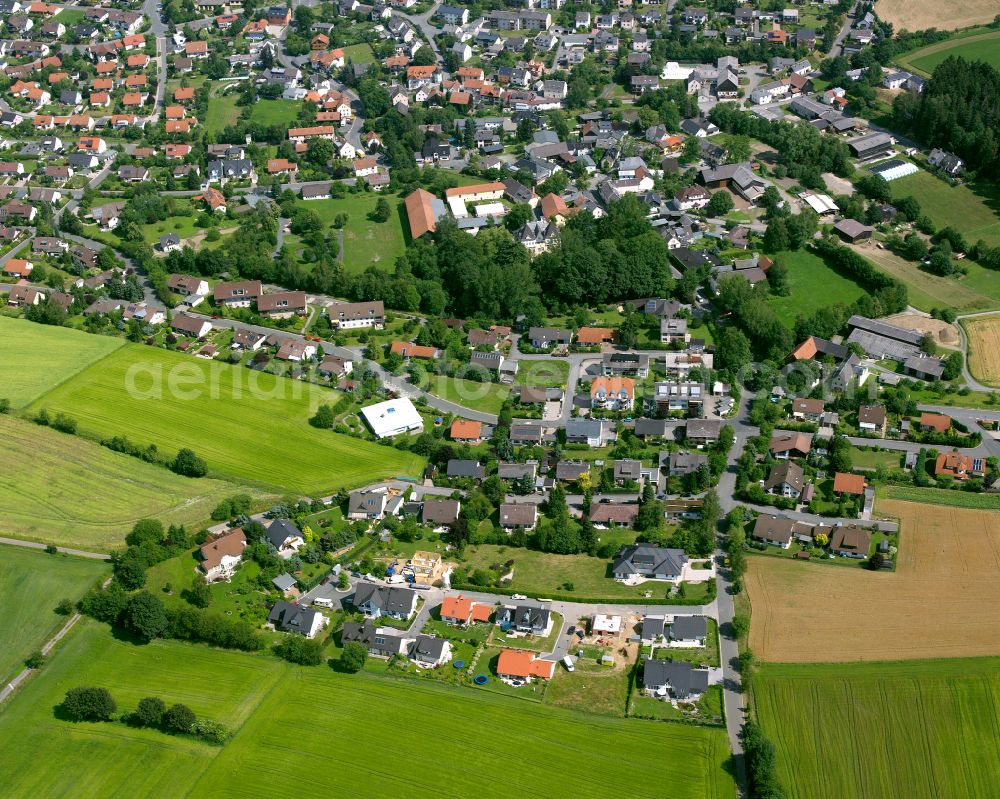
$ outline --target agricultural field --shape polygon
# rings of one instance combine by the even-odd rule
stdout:
[[[950,226],[961,232],[971,244],[982,239],[992,246],[1000,246],[1000,221],[995,210],[1000,202],[1000,190],[982,183],[954,186],[924,170],[895,180],[889,184],[894,198],[913,196],[917,198],[922,209],[938,228]],[[995,274],[987,272],[991,280],[995,283]]]
[[[62,327],[45,326],[18,319],[0,316],[0,398],[9,399],[14,408],[25,406],[46,392],[122,346],[124,341],[116,338],[96,336]]]
[[[81,799],[127,794],[136,797],[257,797],[278,781],[298,797],[328,796],[333,784],[337,795],[397,796],[402,785],[420,796],[448,786],[449,796],[508,797],[511,791],[554,794],[580,759],[598,760],[612,747],[617,751],[616,790],[633,797],[662,797],[664,779],[670,781],[677,799],[729,799],[735,795],[734,783],[724,767],[729,755],[725,731],[601,717],[551,708],[486,691],[445,686],[431,680],[398,679],[374,674],[342,675],[324,666],[307,669],[286,664],[270,656],[233,653],[194,645],[158,641],[142,647],[118,641],[93,622],[85,621],[46,670],[29,682],[0,717],[0,777],[7,795],[17,797],[69,794]],[[110,688],[123,708],[131,708],[145,695],[156,694],[237,729],[234,739],[222,748],[115,724],[68,723],[54,718],[53,709],[69,687],[98,684]],[[605,799],[608,788],[599,779],[575,782],[574,796]],[[544,755],[522,761],[515,770],[501,753],[525,749]],[[662,766],[663,777],[652,781],[641,766],[654,760]],[[350,730],[352,746],[330,746]],[[393,751],[392,767],[388,772],[381,751]],[[420,725],[400,723],[400,719],[420,719]]]
[[[156,443],[166,453],[188,446],[206,460],[213,475],[297,493],[317,494],[362,485],[378,478],[418,474],[424,462],[418,456],[339,434],[311,429],[307,420],[319,403],[335,400],[338,394],[314,385],[139,345],[127,345],[37,400],[34,407],[69,413],[77,419],[81,433],[100,436],[125,435],[138,444]]]
[[[96,560],[59,555],[52,555],[36,550],[4,545],[0,545],[0,607],[4,607],[4,613],[0,615],[0,684],[4,684],[21,668],[23,659],[37,649],[65,622],[67,617],[55,614],[55,607],[65,598],[75,601],[110,572],[108,564]]]
[[[944,277],[932,274],[922,269],[920,264],[906,260],[889,251],[870,246],[847,245],[856,252],[872,262],[883,271],[907,285],[909,304],[920,310],[929,312],[932,308],[951,307],[962,313],[979,311],[1000,307],[1000,286],[989,282],[992,273],[974,262],[966,260],[962,265],[969,269],[969,274],[963,277]]]
[[[298,201],[301,206],[317,213],[324,222],[330,225],[337,214],[346,213],[349,218],[342,232],[341,258],[345,271],[352,274],[361,272],[372,266],[392,271],[398,257],[404,253],[405,245],[402,201],[396,195],[368,192],[348,195],[338,199]],[[380,198],[387,199],[393,211],[388,221],[381,223],[373,222],[369,218]],[[327,233],[337,236],[337,231],[330,226]]]
[[[830,569],[820,565],[768,557],[750,557],[746,583],[753,610],[749,645],[761,660],[781,663],[840,662],[947,657],[970,657],[1000,654],[1000,597],[996,589],[996,575],[1000,569],[1000,514],[988,511],[892,500],[879,501],[878,514],[900,519],[900,547],[894,573],[876,573],[863,569]]]
[[[529,360],[523,359],[518,361],[518,368],[515,378],[515,384],[542,387],[564,387],[568,381],[569,369],[568,362],[556,359],[536,360]]]
[[[497,415],[510,393],[508,386],[488,382],[482,383],[460,378],[432,375],[429,379],[428,391],[448,401],[476,410]]]
[[[967,319],[962,321],[968,340],[968,368],[974,378],[985,385],[996,386],[1000,385],[1000,315]]]
[[[910,0],[876,0],[876,11],[880,19],[892,23],[896,31],[904,29],[914,31],[936,28],[946,30],[951,30],[989,22],[997,15],[997,6],[995,0],[944,0],[938,3],[923,3]]]
[[[770,303],[781,320],[788,326],[793,326],[798,315],[808,316],[820,308],[836,303],[851,304],[866,293],[857,283],[827,266],[822,259],[812,253],[804,251],[791,251],[777,254],[773,258],[787,266],[790,292],[788,296],[771,298]]]
[[[0,437],[4,442],[4,464],[16,471],[17,479],[0,482],[0,535],[94,551],[109,551],[123,545],[124,536],[139,518],[156,517],[166,522],[192,525],[207,522],[213,509],[222,499],[244,491],[239,485],[211,479],[189,479],[158,466],[112,451],[82,438],[68,435],[9,416],[0,416]]]
[[[877,488],[877,509],[882,510],[882,500],[897,500],[977,510],[1000,510],[1000,495],[995,494],[979,493],[902,485],[887,485]]]
[[[878,796],[882,799],[971,799],[996,795],[1000,771],[1000,658],[854,664],[848,669],[835,665],[764,665],[755,676],[753,692],[758,719],[776,748],[778,774],[789,795],[802,799],[859,799]]]
[[[925,76],[930,76],[938,65],[951,56],[961,57],[971,61],[976,60],[985,62],[996,68],[1000,68],[1000,31],[979,32],[966,36],[960,36],[922,48],[906,54],[898,59],[903,66]],[[990,5],[995,15],[998,9],[993,1]],[[934,25],[940,28],[947,28],[947,25]]]

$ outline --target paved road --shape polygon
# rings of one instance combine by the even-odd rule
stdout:
[[[111,559],[107,553],[99,553],[63,547],[57,547],[57,551],[63,554],[92,559],[105,561]],[[48,545],[41,543],[5,537],[0,537],[0,544],[10,545],[39,550],[44,550]]]
[[[857,12],[858,4],[856,3],[848,13],[846,18],[831,47],[829,55],[832,58],[838,57],[842,53],[844,40],[848,36]]]

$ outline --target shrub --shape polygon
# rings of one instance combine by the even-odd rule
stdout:
[[[56,614],[68,616],[74,612],[75,606],[72,600],[68,599],[63,599],[58,604],[55,609]]]
[[[207,473],[207,465],[205,461],[197,456],[195,452],[187,448],[182,448],[178,453],[174,460],[170,463],[170,469],[176,473],[183,476],[194,477],[204,477]]]
[[[231,738],[232,734],[225,726],[217,722],[206,720],[196,720],[191,728],[190,733],[207,742],[220,745],[225,743]]]
[[[117,709],[116,703],[107,689],[94,687],[78,687],[69,690],[64,698],[61,708],[63,713],[73,721],[110,721]]]
[[[322,644],[317,640],[295,635],[290,635],[274,647],[275,653],[290,662],[308,666],[319,665],[322,661]]]
[[[168,731],[182,734],[190,733],[197,720],[195,713],[185,705],[179,703],[170,707],[165,713],[163,717],[163,725]]]
[[[130,721],[137,726],[148,727],[158,727],[162,724],[167,708],[163,700],[158,697],[146,697],[139,701],[138,705],[135,711],[131,714]]]
[[[45,663],[47,659],[45,655],[40,650],[36,650],[25,659],[25,666],[30,669],[40,669]]]
[[[339,661],[340,668],[347,673],[357,673],[363,668],[367,660],[368,654],[367,648],[359,642],[348,642],[345,646]]]

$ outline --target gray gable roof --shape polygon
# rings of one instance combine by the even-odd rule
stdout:
[[[370,583],[362,583],[358,585],[352,601],[355,607],[360,607],[367,604],[384,612],[397,614],[408,615],[414,609],[416,602],[416,595],[414,591],[404,588],[382,586]]]
[[[683,640],[704,638],[707,634],[707,622],[706,617],[698,615],[699,616],[676,616],[670,627],[669,631],[671,640]]]
[[[616,576],[635,574],[662,574],[679,576],[688,559],[682,549],[667,548],[646,544],[636,544],[623,547],[613,565],[613,572]]]
[[[436,662],[443,656],[446,644],[446,639],[428,635],[418,635],[413,648],[412,655],[417,659]]]
[[[302,538],[302,534],[294,524],[286,519],[275,519],[267,529],[267,537],[270,542],[276,549],[280,549],[287,539],[291,537],[297,537]]]
[[[320,613],[310,608],[282,601],[275,604],[269,614],[268,621],[278,630],[288,632],[299,632],[305,634],[311,629],[314,618]]]
[[[681,697],[702,693],[708,689],[708,670],[694,669],[690,663],[658,660],[646,660],[643,665],[643,684],[646,689],[655,689],[661,686],[669,686],[673,695]]]

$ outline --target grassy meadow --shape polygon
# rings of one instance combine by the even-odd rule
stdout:
[[[995,795],[1000,773],[1000,658],[837,665],[764,665],[754,679],[754,697],[758,719],[777,748],[777,771],[789,795],[802,799],[848,799],[878,796],[882,799],[970,799]]]
[[[344,487],[355,487],[379,478],[417,474],[424,464],[419,456],[308,426],[308,420],[318,402],[336,399],[335,392],[301,382],[139,345],[128,345],[43,396],[33,407],[69,413],[76,418],[82,433],[98,436],[125,435],[138,444],[156,443],[166,453],[188,446],[207,461],[212,475],[298,493],[318,494]],[[0,363],[0,376],[7,371]]]
[[[123,545],[124,536],[139,518],[155,517],[169,523],[196,524],[209,520],[212,509],[224,498],[243,491],[241,487],[221,480],[184,478],[166,469],[112,451],[90,441],[54,431],[11,416],[0,416],[0,438],[4,440],[5,463],[16,471],[17,479],[0,482],[0,535],[95,551],[107,551]]]
[[[127,794],[131,797],[260,797],[278,785],[297,797],[431,795],[508,797],[512,792],[557,795],[578,763],[598,760],[615,750],[614,794],[636,797],[661,797],[667,780],[676,799],[731,799],[735,784],[723,766],[730,756],[724,730],[607,718],[562,710],[485,691],[449,687],[432,680],[397,679],[372,674],[342,675],[327,667],[297,668],[269,656],[227,652],[196,645],[158,641],[142,647],[119,641],[94,622],[84,621],[63,645],[58,656],[0,712],[0,782],[7,797],[71,795],[83,799]],[[184,702],[197,712],[237,730],[234,739],[222,748],[117,724],[70,723],[55,718],[54,709],[68,688],[82,684],[109,687],[123,711],[133,708],[143,695],[160,695],[169,703]],[[590,779],[573,781],[573,796],[606,799],[610,781]],[[536,752],[511,768],[511,752]],[[643,766],[656,761],[662,775],[652,780]]]
[[[895,180],[889,184],[895,199],[910,196],[917,197],[922,210],[939,228],[950,226],[961,232],[971,244],[982,239],[992,246],[1000,245],[1000,217],[996,214],[1000,204],[1000,191],[983,183],[954,186],[924,170]]]
[[[44,326],[18,319],[0,316],[0,398],[9,399],[15,408],[25,406],[46,392],[122,346],[122,339],[92,335],[67,328]]]
[[[930,76],[938,65],[951,56],[961,57],[969,61],[983,61],[1000,70],[1000,32],[981,28],[975,31],[969,31],[969,35],[962,35],[909,52],[898,59],[903,66],[925,76]]]
[[[771,298],[770,302],[778,316],[786,325],[793,326],[798,315],[808,316],[819,309],[836,303],[851,304],[866,293],[858,284],[829,267],[821,258],[810,252],[801,250],[784,252],[771,256],[774,260],[784,264],[788,271],[789,296]]]
[[[502,406],[510,394],[510,387],[494,383],[480,383],[466,379],[449,377],[437,375],[431,375],[428,390],[432,393],[444,399],[472,409],[481,411],[485,413],[499,414]]]
[[[518,363],[518,370],[515,377],[515,384],[520,385],[542,387],[562,387],[567,384],[569,372],[569,363],[565,361],[551,359],[541,360],[534,360],[520,359]]]
[[[923,488],[914,486],[898,485],[887,485],[878,487],[877,498],[882,499],[893,499],[921,503],[979,510],[1000,510],[1000,496],[993,494],[976,493],[936,488]]]
[[[0,684],[5,684],[23,665],[24,658],[40,647],[66,621],[66,617],[55,614],[55,607],[64,599],[77,600],[92,586],[110,573],[109,565],[100,561],[61,555],[52,555],[36,550],[0,544],[0,606],[5,610],[0,616]]]

